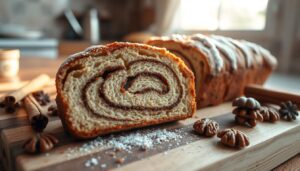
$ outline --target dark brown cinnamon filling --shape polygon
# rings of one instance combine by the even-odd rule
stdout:
[[[158,93],[163,94],[167,93],[169,90],[169,85],[167,81],[162,75],[156,73],[146,72],[142,72],[144,73],[139,73],[134,76],[128,77],[127,80],[123,81],[121,88],[121,91],[127,91],[134,83],[139,77],[153,77],[159,80],[165,85],[161,91],[158,90],[153,88],[143,88],[143,89],[138,91],[132,92],[130,93],[137,94],[142,94],[147,92],[154,91]]]
[[[166,67],[172,74],[176,79],[177,85],[179,85],[179,94],[177,99],[175,102],[168,106],[156,107],[134,106],[128,106],[120,104],[117,104],[109,100],[109,99],[104,92],[104,88],[103,87],[104,83],[113,73],[121,70],[125,70],[126,69],[122,66],[116,67],[114,69],[108,68],[110,69],[105,69],[103,72],[98,74],[89,80],[82,90],[82,99],[86,107],[95,114],[100,114],[89,107],[88,103],[87,102],[87,93],[86,95],[87,90],[92,83],[96,81],[100,76],[104,79],[103,83],[100,84],[98,93],[99,97],[100,98],[109,106],[115,108],[125,110],[147,110],[154,111],[165,110],[169,110],[173,108],[178,105],[178,104],[182,98],[183,94],[183,89],[180,83],[179,79],[175,73],[170,67],[165,64],[158,61],[147,59],[143,59],[141,60],[137,60],[130,63],[128,64],[129,68],[130,66],[139,62],[150,62],[161,65],[162,67]],[[162,95],[168,93],[170,89],[169,85],[167,81],[161,74],[157,73],[146,72],[142,72],[127,78],[123,83],[121,87],[124,91],[127,91],[133,83],[138,77],[144,76],[148,76],[153,77],[160,80],[166,87],[166,88],[161,91],[153,88],[147,88],[134,92],[134,94],[142,94],[150,91],[154,91]]]
[[[136,63],[149,62],[160,65],[164,67],[170,71],[176,80],[176,83],[179,87],[179,92],[177,100],[169,106],[157,107],[132,106],[126,106],[112,102],[106,96],[103,91],[103,86],[105,81],[115,72],[128,69],[123,66],[108,67],[101,72],[97,74],[88,81],[82,90],[81,97],[86,108],[97,116],[106,118],[114,120],[121,120],[116,118],[104,116],[95,111],[88,105],[87,96],[86,92],[90,85],[99,79],[100,77],[104,79],[104,81],[99,87],[98,95],[108,106],[120,109],[127,110],[148,110],[153,111],[170,110],[179,104],[180,100],[182,99],[183,93],[183,89],[181,85],[178,77],[174,71],[167,65],[161,62],[155,60],[149,59],[143,59],[134,61],[128,63],[127,67],[130,68],[130,66],[136,64]],[[162,95],[168,93],[170,89],[170,86],[167,81],[162,75],[158,73],[146,72],[142,72],[127,78],[122,84],[120,91],[127,91],[131,86],[137,78],[146,76],[155,78],[161,81],[164,85],[163,89],[159,90],[152,88],[145,88],[141,90],[131,93],[137,94],[141,94],[149,92],[154,91]],[[70,73],[74,71],[83,69],[82,65],[79,64],[72,67],[67,70],[66,75],[62,81],[63,88],[67,78]],[[121,119],[124,120],[129,120],[127,119]]]
[[[115,72],[120,71],[124,69],[124,66],[117,66],[113,67],[108,67],[106,68],[101,72],[97,74],[88,81],[82,90],[81,95],[81,97],[85,107],[94,114],[96,115],[94,116],[100,116],[100,114],[99,113],[95,111],[89,106],[86,92],[90,85],[96,81],[101,77],[105,79],[111,74]],[[118,120],[117,119],[112,117],[108,117],[101,115],[101,117],[103,117],[114,120]]]
[[[63,87],[62,85],[62,90],[64,87],[64,85],[67,78],[70,73],[76,70],[80,70],[84,68],[83,67],[81,64],[77,64],[73,66],[68,69],[67,68],[66,75],[63,79],[62,82]]]

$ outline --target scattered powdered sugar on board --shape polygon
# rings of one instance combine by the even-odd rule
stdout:
[[[155,130],[151,130],[150,132],[146,132],[138,131],[124,135],[111,135],[107,137],[99,137],[80,146],[81,147],[70,148],[68,151],[67,155],[71,157],[72,156],[87,154],[88,154],[96,150],[104,147],[116,149],[121,149],[125,150],[129,153],[131,153],[131,148],[136,147],[142,149],[154,149],[156,144],[160,144],[164,142],[175,141],[179,141],[183,138],[181,134],[182,130],[183,129],[178,129],[170,131],[165,129],[157,129]]]
[[[182,138],[182,136],[175,132],[168,131],[165,129],[161,130],[157,130],[146,134],[142,134],[138,132],[136,133],[132,133],[128,135],[117,137],[112,136],[106,143],[114,148],[118,148],[126,150],[130,152],[130,150],[134,147],[142,148],[151,149],[153,148],[155,144],[159,144],[163,142],[167,142],[171,140],[177,140]]]
[[[108,155],[114,160],[118,167],[123,163],[126,156],[121,157],[124,160],[116,159],[116,152],[120,151],[127,152],[127,154],[131,153],[138,149],[143,150],[147,150],[156,149],[156,145],[160,145],[161,144],[171,142],[168,144],[166,144],[168,149],[172,148],[172,143],[179,144],[183,142],[183,136],[188,133],[181,128],[172,130],[160,129],[152,129],[140,130],[134,131],[130,133],[113,134],[108,136],[99,137],[93,140],[87,142],[77,147],[72,147],[67,150],[67,155],[69,159],[74,157],[87,155],[93,155],[94,152],[105,149],[110,149],[114,150],[110,153],[106,151],[104,155]],[[88,168],[93,168],[98,167],[103,169],[107,168],[109,163],[105,163],[104,160],[102,161],[100,156],[96,157],[95,156],[91,156],[91,158],[85,161],[84,166]],[[164,152],[165,156],[168,152]]]
[[[101,164],[100,168],[101,167],[102,168],[106,168],[106,164]]]
[[[97,158],[94,157],[90,159],[85,162],[85,167],[88,167],[97,166],[99,163]]]

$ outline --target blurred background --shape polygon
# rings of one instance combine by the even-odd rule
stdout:
[[[0,0],[0,48],[17,48],[21,50],[21,57],[32,56],[55,58],[63,56],[67,56],[75,52],[80,51],[93,44],[100,44],[115,41],[124,41],[141,42],[153,35],[166,35],[177,33],[192,34],[192,33],[215,34],[223,35],[239,39],[245,39],[260,44],[268,49],[278,58],[279,64],[277,72],[298,75],[300,72],[300,0],[193,0],[80,0]]]

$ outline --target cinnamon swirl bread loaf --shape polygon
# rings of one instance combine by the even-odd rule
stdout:
[[[80,138],[90,138],[107,133],[166,122],[187,118],[192,116],[195,111],[196,105],[195,101],[194,78],[193,73],[189,70],[181,59],[161,48],[153,47],[147,45],[128,43],[113,43],[108,45],[92,47],[83,52],[74,55],[68,58],[61,66],[56,76],[57,98],[58,109],[64,126],[73,135]]]
[[[196,87],[197,107],[199,108],[211,105],[215,105],[235,98],[243,94],[243,90],[245,85],[253,83],[256,84],[263,84],[277,64],[276,59],[267,50],[256,44],[241,40],[236,40],[229,38],[215,35],[207,36],[199,34],[190,36],[178,35],[174,35],[170,37],[155,37],[146,43],[159,47],[164,47],[174,54],[183,59],[189,68],[194,72]]]

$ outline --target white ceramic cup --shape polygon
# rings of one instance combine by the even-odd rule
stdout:
[[[18,74],[19,70],[19,65],[20,51],[17,49],[0,49],[0,77],[6,77],[4,78],[12,77],[16,76]]]

